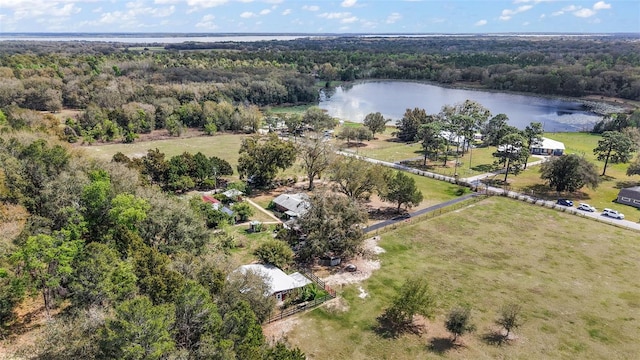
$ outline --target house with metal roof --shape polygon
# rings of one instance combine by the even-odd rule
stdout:
[[[634,187],[624,188],[620,190],[617,198],[617,202],[623,204],[633,206],[640,209],[640,186],[636,186]]]
[[[303,193],[297,194],[282,194],[277,197],[273,200],[276,210],[284,213],[290,217],[299,217],[308,211],[307,210],[310,206],[309,199],[307,195]]]
[[[270,290],[268,296],[274,296],[278,302],[285,300],[287,294],[312,282],[306,277],[298,272],[287,275],[284,271],[272,265],[256,264],[241,265],[236,271],[239,271],[244,274],[249,271],[264,278],[268,283]]]
[[[565,148],[564,144],[561,142],[546,138],[542,137],[542,141],[535,142],[532,146],[531,150],[531,154],[536,155],[551,156],[551,155],[555,156],[559,156],[563,155]]]

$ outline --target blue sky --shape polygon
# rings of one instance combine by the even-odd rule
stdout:
[[[464,1],[414,0],[179,0],[0,0],[0,32],[163,32],[232,33],[236,32],[295,33],[493,33],[516,32],[574,32],[597,33],[624,32],[640,33],[640,0],[583,1],[579,0],[468,0]]]

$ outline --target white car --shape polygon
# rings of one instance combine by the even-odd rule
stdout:
[[[584,203],[580,203],[577,209],[580,210],[591,212],[595,212],[596,210],[596,208],[588,204]]]
[[[623,218],[624,220],[624,214],[618,212],[618,211],[606,208],[604,209],[603,210],[602,215],[604,215],[613,218],[622,220]]]

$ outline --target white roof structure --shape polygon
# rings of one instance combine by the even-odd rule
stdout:
[[[224,192],[222,193],[228,198],[232,198],[234,197],[243,195],[243,192],[240,191],[236,189],[231,189]]]
[[[240,266],[236,271],[240,271],[243,273],[250,271],[267,279],[270,283],[270,296],[276,293],[299,288],[311,283],[311,280],[310,280],[298,272],[288,275],[278,268],[272,265],[254,264]]]
[[[300,193],[298,194],[282,194],[277,197],[273,200],[276,205],[282,208],[286,209],[288,215],[293,216],[299,216],[304,214],[308,209],[310,205],[307,194]]]
[[[453,133],[452,132],[443,130],[439,133],[440,137],[454,144],[462,144],[467,140],[464,136]]]
[[[560,149],[565,150],[565,148],[564,143],[554,140],[542,137],[542,143],[538,142],[534,143],[532,147],[535,148],[549,149],[556,150]]]

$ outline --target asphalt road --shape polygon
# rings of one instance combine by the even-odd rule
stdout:
[[[407,221],[414,217],[427,213],[432,212],[450,205],[467,200],[477,195],[476,193],[472,193],[441,203],[437,204],[433,206],[410,213],[408,217],[394,220],[394,219],[383,221],[370,226],[365,228],[364,231],[365,233],[372,232],[393,224]]]
[[[629,220],[619,220],[608,217],[597,211],[593,213],[579,210],[574,207],[566,207],[559,205],[552,201],[547,201],[533,198],[527,195],[510,191],[505,194],[507,196],[550,208],[574,214],[578,216],[590,217],[599,221],[631,229],[640,231],[640,223]],[[399,170],[448,182],[455,183],[454,178],[428,172],[416,169],[400,164],[369,158],[352,153],[337,150],[337,154],[350,157],[356,157],[360,159],[371,163],[378,164]],[[478,193],[489,193],[493,194],[504,195],[505,190],[496,187],[486,186],[481,180],[498,175],[500,171],[479,175],[469,178],[459,179],[459,183],[463,184],[465,183],[474,188],[478,189]],[[471,194],[453,200],[411,213],[409,218],[394,220],[389,220],[378,223],[364,229],[367,232],[371,232],[392,224],[408,220],[411,217],[430,212],[466,199],[477,194]],[[530,165],[537,165],[545,161],[544,159],[527,164]]]

